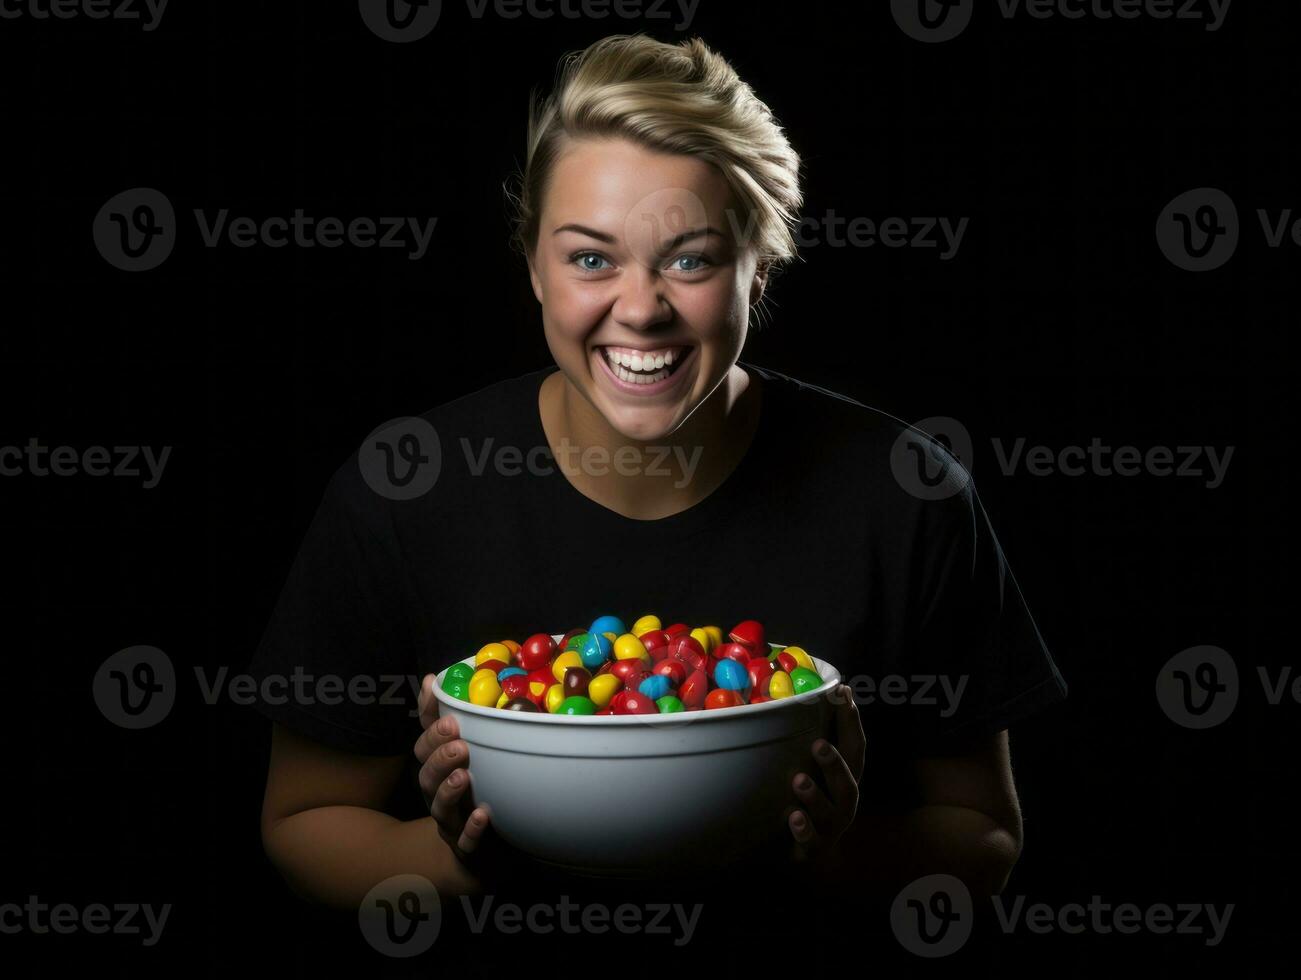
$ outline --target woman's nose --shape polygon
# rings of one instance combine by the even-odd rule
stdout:
[[[654,270],[639,265],[620,278],[613,316],[617,322],[632,329],[643,330],[670,319],[672,312],[667,298],[665,280]]]

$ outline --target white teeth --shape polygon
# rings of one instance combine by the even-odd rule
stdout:
[[[640,372],[643,366],[643,358],[638,354],[633,354],[631,358],[630,366],[632,370]]]
[[[663,368],[665,363],[665,358],[663,354],[656,354],[653,359],[653,365],[654,369],[659,370]]]
[[[664,365],[670,366],[673,364],[676,356],[674,351],[668,351],[663,356]]]
[[[618,352],[603,347],[603,352],[612,370],[621,380],[633,384],[652,384],[669,376],[672,372],[668,370],[676,361],[680,361],[687,352],[685,349],[671,349],[655,352]]]

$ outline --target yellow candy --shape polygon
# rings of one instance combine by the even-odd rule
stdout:
[[[613,644],[618,637],[614,632],[606,631],[602,634]]]
[[[498,660],[508,665],[512,663],[510,649],[502,643],[488,643],[480,649],[476,655],[475,662],[476,667],[481,666],[487,660]]]
[[[617,676],[610,674],[602,674],[592,678],[589,684],[587,696],[597,705],[598,709],[606,707],[623,682]]]
[[[774,699],[788,697],[794,694],[792,679],[786,671],[778,670],[772,675],[769,685],[769,696]]]
[[[715,649],[723,643],[723,634],[721,628],[714,626],[706,626],[702,629],[708,634],[712,641],[712,647],[709,649]]]
[[[634,634],[623,634],[614,641],[614,655],[617,660],[638,659],[649,661],[651,657],[643,643]]]
[[[565,699],[565,696],[562,684],[554,684],[549,687],[546,692],[545,701],[546,708],[549,713],[555,713]]]
[[[817,669],[809,655],[801,648],[797,646],[784,647],[784,652],[795,658],[795,659],[800,666],[816,672]]]
[[[632,634],[639,638],[649,631],[662,629],[662,624],[660,619],[654,615],[647,615],[639,618],[633,625],[632,630]]]
[[[494,706],[502,694],[501,688],[493,671],[487,667],[476,671],[471,677],[468,687],[469,699],[472,704],[487,707]]]
[[[690,631],[690,636],[696,639],[706,653],[710,653],[714,649],[715,643],[709,633],[703,628],[696,628]]]
[[[529,686],[530,692],[534,698],[543,697],[549,686],[539,681],[530,681]]]
[[[552,663],[552,673],[558,682],[563,682],[566,669],[570,667],[579,667],[583,666],[580,654],[576,651],[571,650],[559,654]]]
[[[495,707],[501,710],[510,700],[509,696],[504,692],[503,692],[497,701]]]
[[[513,640],[508,639],[500,641],[501,645],[506,646],[512,655],[519,653],[520,648],[520,644]]]

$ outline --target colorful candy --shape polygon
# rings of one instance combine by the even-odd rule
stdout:
[[[817,690],[825,683],[808,653],[798,645],[781,648],[767,644],[765,629],[757,620],[744,620],[725,634],[719,627],[673,623],[665,628],[655,615],[639,616],[629,630],[618,616],[598,616],[587,629],[569,629],[558,642],[544,632],[531,635],[521,644],[509,639],[486,644],[476,652],[473,664],[456,663],[445,672],[440,686],[449,696],[475,705],[525,713],[543,712],[570,716],[679,713],[759,704]]]

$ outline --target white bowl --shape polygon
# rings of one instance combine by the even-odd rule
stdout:
[[[841,679],[837,669],[812,657],[823,683],[818,689],[759,704],[667,714],[579,716],[510,711],[477,706],[451,697],[441,688],[446,669],[437,674],[435,689],[440,714],[455,717],[469,749],[470,791],[475,804],[487,804],[496,833],[507,843],[542,863],[586,874],[629,876],[654,875],[668,870],[728,864],[773,842],[791,840],[785,819],[797,801],[791,786],[796,771],[817,775],[810,747],[814,739],[832,736],[829,693]]]

